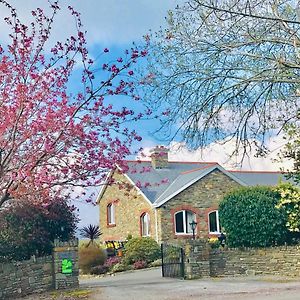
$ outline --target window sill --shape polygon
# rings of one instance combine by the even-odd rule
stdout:
[[[116,224],[107,224],[107,228],[116,227]]]

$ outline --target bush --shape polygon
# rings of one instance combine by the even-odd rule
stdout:
[[[59,239],[65,241],[73,237],[76,229],[77,218],[73,212],[73,208],[64,201],[57,201],[44,206],[23,201],[19,201],[11,204],[5,208],[1,209],[0,214],[0,260],[24,260],[28,259],[33,255],[41,256],[51,254],[53,246],[54,239]]]
[[[111,268],[115,265],[121,262],[121,258],[116,256],[112,257],[107,258],[104,264],[106,267]]]
[[[229,246],[237,247],[241,246],[250,247],[261,247],[282,244],[287,240],[287,229],[285,225],[287,220],[287,216],[283,209],[280,209],[275,207],[280,198],[279,193],[268,187],[248,187],[246,188],[241,188],[230,193],[224,198],[219,207],[219,212],[221,225],[226,233],[227,237],[227,242]]]
[[[99,275],[104,274],[108,272],[109,268],[104,265],[100,265],[98,266],[92,267],[90,271],[90,274],[95,275]]]
[[[96,245],[92,244],[88,247],[84,247],[79,249],[79,267],[85,275],[86,274],[91,273],[93,267],[100,266],[98,265],[103,265],[106,258],[106,254],[105,251]]]
[[[143,269],[147,267],[147,262],[142,260],[140,260],[133,263],[133,269],[137,270],[138,269]]]
[[[131,270],[132,268],[132,266],[131,265],[127,265],[124,261],[120,261],[122,262],[116,264],[112,267],[111,272],[116,273],[116,272],[120,272],[128,270]]]
[[[162,264],[162,259],[158,259],[154,261],[149,264],[149,267],[160,267]]]
[[[127,264],[132,264],[137,261],[146,261],[146,263],[148,263],[152,262],[157,259],[160,258],[160,248],[157,242],[151,238],[131,238],[125,245],[125,253],[124,260],[125,260]]]

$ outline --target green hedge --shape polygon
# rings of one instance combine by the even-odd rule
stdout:
[[[241,246],[250,247],[264,247],[278,244],[282,244],[287,241],[288,231],[286,227],[287,215],[283,209],[277,208],[275,207],[280,199],[280,194],[269,187],[244,187],[229,193],[221,202],[219,208],[219,213],[221,225],[227,236],[227,242],[229,246],[237,247]]]

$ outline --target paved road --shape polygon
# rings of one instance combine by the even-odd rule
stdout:
[[[300,281],[284,280],[276,278],[260,278],[256,277],[248,278],[205,279],[197,280],[183,280],[167,278],[161,278],[161,269],[153,269],[151,270],[143,270],[130,273],[124,273],[102,278],[84,279],[80,281],[81,287],[91,287],[101,292],[94,295],[93,300],[107,299],[108,300],[146,300],[160,299],[162,300],[193,299],[210,300],[208,299],[221,300],[291,300],[300,300]]]

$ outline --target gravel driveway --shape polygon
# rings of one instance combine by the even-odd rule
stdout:
[[[80,282],[82,288],[91,288],[94,292],[90,299],[95,300],[105,299],[110,300],[150,300],[159,299],[163,300],[190,299],[239,300],[243,299],[248,300],[300,300],[300,281],[295,279],[285,279],[272,277],[253,277],[215,278],[196,280],[181,280],[161,277],[161,269],[151,269],[119,274],[101,278],[82,279]],[[96,291],[101,291],[101,295]]]

